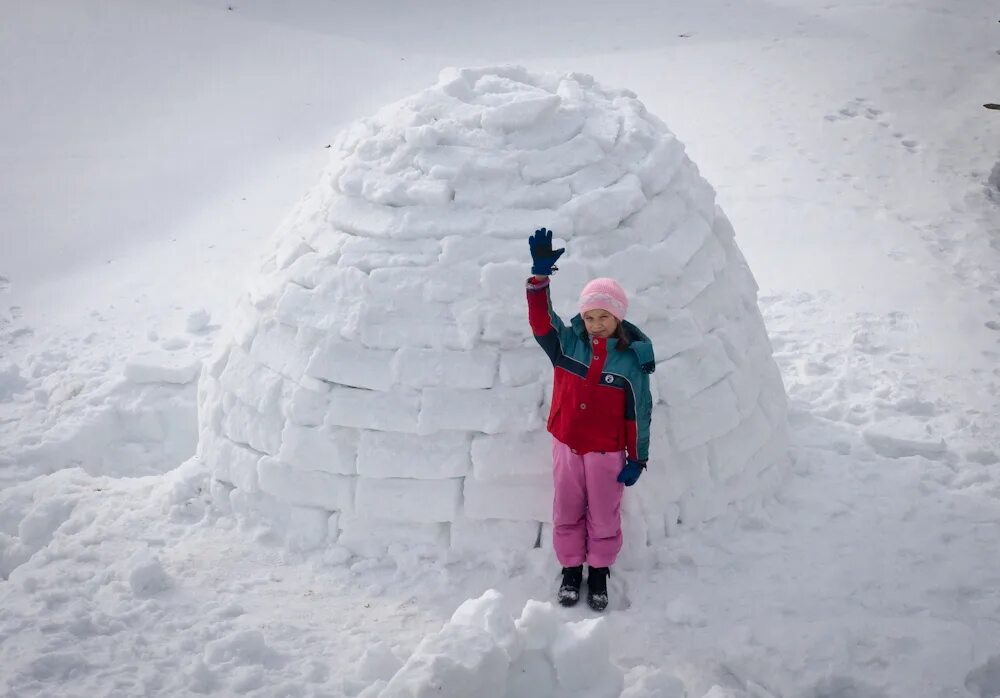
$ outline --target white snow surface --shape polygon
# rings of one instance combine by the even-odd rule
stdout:
[[[485,5],[375,3],[51,2],[4,4],[0,33],[5,101],[0,120],[0,461],[0,694],[15,696],[133,695],[376,696],[410,663],[408,686],[477,656],[448,639],[468,635],[509,695],[541,695],[535,687],[558,679],[555,636],[583,638],[568,625],[598,618],[584,609],[544,611],[558,579],[543,527],[541,549],[517,550],[532,533],[517,521],[489,529],[464,518],[452,523],[451,540],[490,551],[487,561],[440,549],[441,524],[357,526],[353,513],[292,512],[298,537],[290,549],[268,532],[212,510],[211,482],[197,461],[196,385],[166,381],[196,362],[208,365],[231,301],[285,213],[322,172],[334,135],[349,123],[430,83],[443,66],[520,63],[542,72],[593,74],[602,84],[627,86],[667,123],[718,194],[760,288],[760,306],[789,398],[792,475],[753,511],[727,510],[696,531],[670,526],[639,567],[612,575],[612,610],[601,623],[576,650],[593,663],[592,690],[621,675],[622,697],[982,697],[1000,694],[1000,582],[995,557],[1000,512],[998,172],[1000,120],[978,105],[997,100],[1000,66],[995,8],[986,2],[650,2],[500,3]],[[290,434],[287,453],[324,453],[327,477],[354,477],[351,444],[332,429],[311,439]],[[418,239],[402,241],[392,254],[422,263],[475,259],[458,239],[437,252]],[[502,385],[519,388],[539,380],[526,356],[511,350],[499,362]],[[363,273],[389,265],[387,255],[365,242],[340,251]],[[473,472],[488,480],[498,460],[488,440],[470,450]],[[501,116],[516,126],[552,107],[537,99]],[[499,671],[514,637],[524,637],[522,673]],[[365,443],[375,477],[397,477],[378,458],[393,442]],[[696,326],[680,322],[668,339],[678,353],[690,348]],[[261,455],[244,449],[233,468],[250,483]],[[460,631],[450,619],[468,598],[481,610]],[[341,544],[306,553],[333,528]],[[280,346],[280,336],[259,335],[258,353]],[[296,403],[300,421],[316,420],[316,405]],[[538,161],[530,176],[549,175],[553,163]],[[677,473],[704,471],[678,460]],[[488,549],[494,535],[515,543]],[[753,385],[733,385],[737,400]],[[506,260],[524,243],[512,238]],[[596,155],[581,148],[576,164]]]

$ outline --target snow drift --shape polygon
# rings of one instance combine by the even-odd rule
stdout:
[[[604,89],[587,75],[538,75],[516,67],[445,70],[436,85],[356,123],[338,136],[329,168],[279,230],[273,247],[239,304],[203,372],[199,392],[199,458],[211,468],[215,501],[242,517],[268,524],[300,548],[334,541],[356,553],[375,556],[394,543],[457,549],[525,549],[547,542],[551,505],[550,438],[544,429],[551,369],[528,330],[523,288],[530,264],[525,238],[538,226],[552,229],[568,248],[553,283],[554,304],[567,320],[584,283],[597,275],[617,278],[630,294],[630,318],[654,340],[657,358],[649,474],[626,497],[626,560],[676,527],[706,521],[731,504],[746,504],[771,491],[786,470],[785,394],[756,301],[757,287],[714,194],[676,138],[630,91]]]

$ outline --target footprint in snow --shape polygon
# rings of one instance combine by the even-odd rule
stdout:
[[[859,117],[876,124],[882,128],[888,129],[891,125],[883,110],[868,103],[866,98],[856,97],[838,110],[828,114],[824,118],[830,122],[835,122],[855,119]],[[904,133],[895,132],[891,135],[910,153],[916,153],[919,148],[919,142],[915,139],[907,137]]]

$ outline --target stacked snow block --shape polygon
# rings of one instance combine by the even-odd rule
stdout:
[[[628,490],[628,544],[638,549],[668,534],[679,522],[693,525],[769,493],[786,471],[785,394],[756,301],[757,287],[713,192],[673,135],[628,91],[602,89],[588,75],[535,75],[517,67],[444,71],[437,85],[352,125],[337,138],[330,167],[280,228],[272,250],[239,302],[200,384],[200,456],[212,469],[216,500],[245,519],[266,523],[304,549],[334,541],[360,555],[381,555],[394,545],[442,547],[467,552],[546,545],[551,511],[550,438],[543,427],[550,400],[552,369],[527,328],[524,285],[530,264],[526,238],[537,227],[549,226],[568,247],[552,286],[554,305],[568,323],[583,285],[597,275],[617,278],[631,295],[630,319],[650,334],[657,352],[650,468],[638,487]]]

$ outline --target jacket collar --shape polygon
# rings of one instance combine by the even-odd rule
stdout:
[[[653,373],[655,369],[655,357],[652,342],[639,328],[628,321],[623,319],[622,324],[629,339],[629,350],[635,354],[642,370],[647,373]],[[581,314],[576,314],[571,321],[571,326],[574,332],[583,339],[587,341],[587,332]],[[613,347],[612,342],[618,342],[613,338],[609,338],[608,343],[609,352]]]

